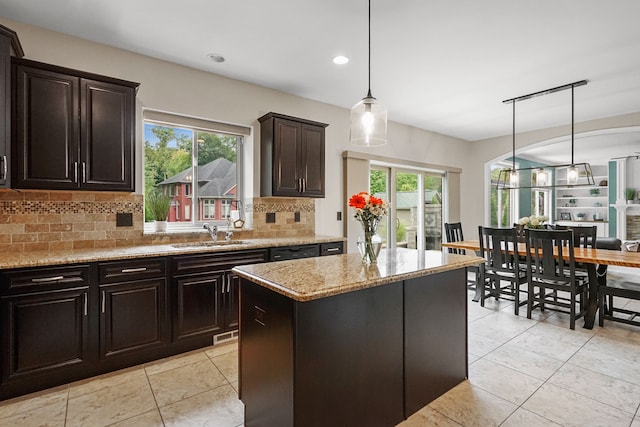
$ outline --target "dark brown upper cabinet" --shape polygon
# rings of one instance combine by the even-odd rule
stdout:
[[[138,83],[131,82],[27,60],[14,58],[12,63],[14,73],[13,96],[13,187],[27,189],[80,189],[85,190],[134,191],[135,96]]]
[[[326,124],[275,113],[268,113],[258,119],[261,125],[261,196],[316,197],[325,197],[325,132]]]
[[[0,188],[9,188],[11,183],[10,176],[11,122],[11,57],[13,56],[21,58],[24,54],[20,43],[16,33],[10,29],[0,25]]]

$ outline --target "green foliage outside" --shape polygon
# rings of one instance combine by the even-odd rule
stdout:
[[[501,196],[501,218],[498,218],[498,191],[495,186],[494,183],[498,180],[501,168],[491,169],[491,198],[490,202],[491,214],[491,226],[497,227],[502,226],[508,226],[509,219],[510,199],[510,190],[499,190],[502,192]]]
[[[150,130],[158,140],[155,144],[145,141],[144,151],[145,155],[145,200],[149,199],[152,193],[156,192],[159,183],[191,167],[192,163],[193,152],[191,135],[180,132],[176,132],[176,128],[158,125],[153,125]],[[197,132],[198,154],[198,165],[204,165],[222,156],[235,164],[237,160],[237,136],[225,135],[206,132]],[[154,218],[148,204],[145,205],[145,221],[152,221]]]

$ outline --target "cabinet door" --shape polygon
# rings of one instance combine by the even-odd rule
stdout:
[[[11,380],[47,374],[53,374],[61,369],[73,369],[82,365],[87,361],[89,350],[89,326],[87,312],[88,287],[83,287],[57,291],[16,295],[2,298],[3,346],[3,380]]]
[[[135,117],[134,108],[135,92],[133,88],[110,83],[86,79],[81,79],[81,164],[81,188],[88,189],[134,191],[132,178],[133,172],[132,162],[133,156],[134,126]]]
[[[274,139],[273,196],[299,196],[301,187],[299,171],[299,157],[301,150],[301,126],[298,122],[282,119],[274,119]]]
[[[174,321],[173,340],[178,341],[196,337],[211,336],[223,330],[223,321],[221,313],[222,305],[222,289],[225,283],[225,275],[222,271],[204,275],[176,279],[175,287],[177,292],[176,299],[176,309]]]
[[[78,187],[79,113],[78,96],[79,80],[75,77],[60,73],[21,65],[17,65],[15,79],[15,103],[13,107],[15,132],[16,137],[14,146],[15,166],[12,170],[15,188],[52,189],[69,189]]]
[[[224,302],[225,309],[224,328],[226,330],[235,330],[239,328],[239,289],[240,277],[233,273],[228,271],[227,276],[227,283],[224,294]]]
[[[167,340],[166,283],[166,278],[158,278],[126,283],[104,285],[100,286],[101,309],[100,326],[100,358],[109,358],[164,346]]]
[[[302,178],[302,188],[301,195],[312,197],[324,197],[325,193],[325,129],[322,127],[303,124],[301,128],[301,148],[299,164],[300,177]]]
[[[10,182],[9,175],[9,166],[8,161],[10,154],[10,150],[11,132],[10,134],[11,104],[10,53],[10,39],[2,34],[0,34],[0,187],[9,187]]]

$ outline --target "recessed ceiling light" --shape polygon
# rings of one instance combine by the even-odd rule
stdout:
[[[349,62],[349,58],[345,56],[340,55],[333,58],[333,62],[338,65],[343,65]]]
[[[206,55],[213,61],[219,63],[221,63],[225,61],[225,58],[221,55],[214,53],[213,53]]]

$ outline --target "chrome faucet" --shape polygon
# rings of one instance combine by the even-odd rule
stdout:
[[[205,223],[203,226],[209,233],[214,242],[218,241],[217,240],[217,225],[210,226],[209,224]]]

